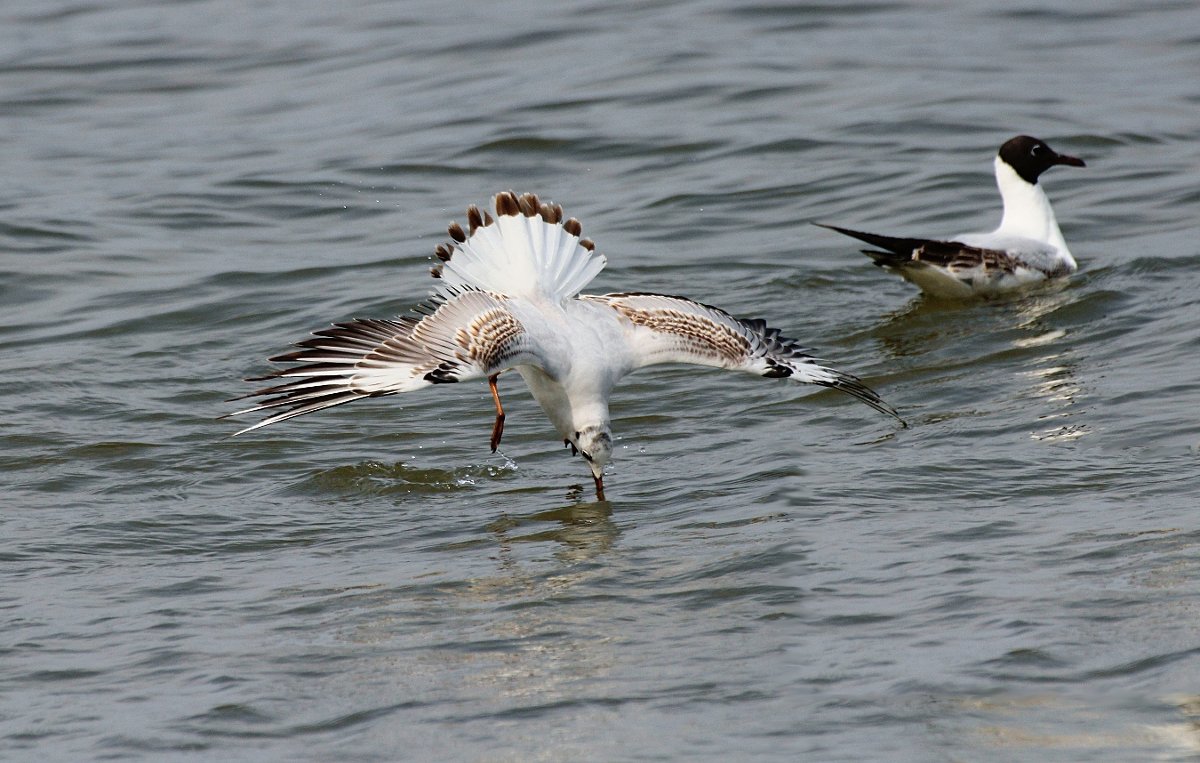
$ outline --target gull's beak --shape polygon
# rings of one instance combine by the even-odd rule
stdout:
[[[1081,159],[1073,156],[1062,154],[1057,154],[1054,164],[1059,165],[1063,165],[1077,167],[1086,167],[1085,162]]]
[[[598,501],[606,501],[603,483],[603,467],[598,465],[589,459],[587,462],[592,473]]]

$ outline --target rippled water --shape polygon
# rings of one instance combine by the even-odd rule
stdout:
[[[1200,149],[1200,10],[1189,2],[784,4],[780,3],[441,3],[11,2],[0,8],[0,349],[0,456],[5,498],[0,518],[0,758],[179,760],[1186,760],[1200,754],[1200,656],[1196,506],[1200,500],[1200,250],[1196,235]],[[492,401],[482,383],[360,403],[230,440],[227,402],[285,346],[335,319],[401,314],[426,294],[428,258],[449,219],[502,189],[535,190],[579,217],[611,262],[593,288],[679,292],[779,326],[868,381],[907,416],[907,431],[840,394],[675,367],[632,377],[613,403],[618,447],[602,504],[515,377],[502,381],[510,414],[502,454],[488,454]],[[996,145],[1023,131],[1088,160],[1088,170],[1053,170],[1044,180],[1082,270],[1069,284],[1006,301],[956,305],[923,300],[812,220],[915,235],[990,228],[999,214],[989,164]]]

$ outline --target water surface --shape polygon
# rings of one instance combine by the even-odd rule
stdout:
[[[1190,3],[732,3],[492,3],[454,10],[441,3],[17,2],[0,11],[0,143],[7,179],[0,197],[0,460],[6,501],[0,515],[0,757],[15,760],[1040,760],[1191,760],[1198,754],[1197,523],[1200,469],[1197,201],[1200,12]],[[508,187],[560,201],[610,258],[593,289],[678,292],[778,326],[874,386],[909,419],[906,431],[841,394],[708,371],[666,368],[630,377],[613,404],[618,445],[605,503],[594,503],[585,466],[569,456],[515,376],[502,381],[510,416],[501,453],[488,453],[492,403],[485,384],[451,386],[345,407],[229,440],[228,402],[272,355],[335,319],[402,314],[428,293],[427,261],[450,219]],[[1088,160],[1087,170],[1054,169],[1044,180],[1082,271],[1067,284],[1011,299],[964,305],[924,300],[813,220],[914,235],[992,228],[1000,211],[989,168],[996,146],[1021,131]]]

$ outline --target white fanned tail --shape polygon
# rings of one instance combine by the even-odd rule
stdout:
[[[442,263],[433,269],[433,275],[441,279],[440,293],[448,296],[466,289],[477,289],[537,301],[561,302],[577,295],[606,265],[605,257],[595,252],[594,243],[582,237],[581,224],[573,218],[564,220],[560,205],[543,203],[536,195],[529,193],[519,195],[507,190],[492,198],[496,217],[473,206],[468,209],[468,229],[464,230],[457,222],[448,226],[452,241],[441,245],[435,251]]]

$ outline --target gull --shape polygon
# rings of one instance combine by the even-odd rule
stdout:
[[[542,202],[535,194],[507,191],[493,197],[495,216],[473,205],[467,209],[467,230],[456,222],[449,225],[450,241],[436,246],[435,288],[430,298],[411,315],[392,319],[356,319],[317,331],[296,345],[300,349],[269,360],[294,364],[248,380],[273,383],[237,399],[259,398],[258,404],[226,416],[268,411],[266,418],[234,434],[240,435],[281,421],[364,398],[385,396],[440,384],[486,379],[496,408],[490,444],[493,453],[502,439],[505,416],[497,385],[500,373],[515,368],[571,452],[582,457],[590,467],[598,500],[605,501],[603,475],[614,449],[608,399],[618,380],[636,369],[659,364],[681,363],[735,370],[770,378],[784,378],[843,391],[876,410],[900,419],[897,412],[857,377],[822,365],[795,341],[760,320],[739,319],[722,310],[683,297],[639,292],[583,295],[579,293],[605,267],[606,259],[582,233],[582,225],[555,204]]]
[[[1023,134],[1004,142],[994,160],[995,177],[1003,202],[1003,218],[995,231],[960,235],[948,240],[892,237],[821,224],[817,224],[885,250],[862,250],[876,265],[893,271],[931,295],[950,298],[997,294],[1069,275],[1078,267],[1066,244],[1048,199],[1037,179],[1044,171],[1056,165],[1085,167],[1084,160],[1055,152],[1043,141]]]

